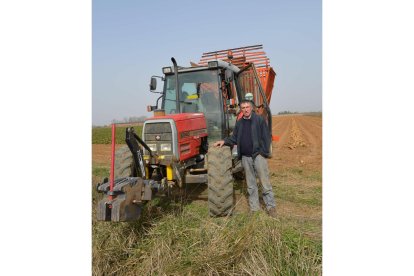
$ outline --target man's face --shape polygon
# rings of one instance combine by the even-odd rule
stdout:
[[[252,111],[252,107],[250,103],[242,103],[241,106],[241,110],[243,114],[243,117],[247,118],[250,117]]]

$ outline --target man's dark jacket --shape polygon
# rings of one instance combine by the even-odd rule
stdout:
[[[251,119],[251,131],[253,144],[252,157],[254,160],[259,154],[266,158],[270,158],[270,152],[269,152],[271,140],[271,136],[269,132],[269,129],[266,123],[262,117],[257,115],[252,111],[250,121]],[[241,119],[237,121],[234,129],[232,135],[224,139],[225,145],[230,146],[237,144],[238,159],[241,159],[241,152],[240,148],[241,138],[243,130],[243,124],[240,122],[244,119],[242,117]]]

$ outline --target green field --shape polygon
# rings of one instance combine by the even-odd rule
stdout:
[[[112,131],[112,127],[96,127],[92,128],[92,144],[111,144]],[[116,144],[125,144],[125,138],[126,126],[117,126],[116,129]],[[137,135],[141,137],[142,130],[142,126],[133,126]]]

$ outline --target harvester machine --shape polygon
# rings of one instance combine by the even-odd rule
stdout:
[[[155,114],[144,122],[140,137],[132,127],[126,128],[126,146],[115,151],[115,126],[113,124],[111,169],[110,178],[98,184],[97,189],[107,195],[98,203],[98,220],[107,221],[131,221],[139,219],[144,205],[156,195],[169,195],[175,190],[183,190],[190,185],[199,184],[206,184],[208,188],[208,202],[210,216],[225,216],[231,214],[234,206],[234,175],[242,175],[243,169],[237,157],[236,147],[212,147],[213,143],[230,135],[240,114],[239,102],[245,98],[246,94],[253,95],[254,109],[256,113],[264,118],[271,133],[272,117],[269,106],[276,74],[261,45],[250,46],[203,53],[199,63],[191,63],[191,67],[182,67],[171,57],[172,65],[162,68],[163,76],[152,76],[150,83],[150,91],[161,94],[154,106],[148,106],[148,111]],[[157,78],[163,82],[162,92],[156,92]]]

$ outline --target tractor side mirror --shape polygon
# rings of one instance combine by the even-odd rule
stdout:
[[[150,86],[150,90],[152,91],[156,90],[157,84],[156,78],[155,77],[151,77]]]

